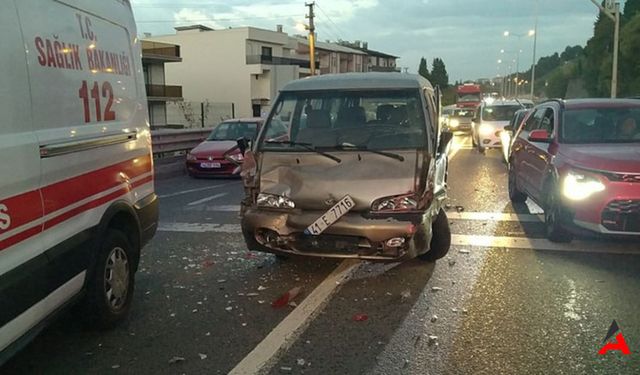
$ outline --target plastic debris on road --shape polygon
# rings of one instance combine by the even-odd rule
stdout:
[[[292,289],[285,293],[277,299],[272,302],[271,306],[274,308],[281,308],[289,305],[289,303],[293,301],[298,295],[300,293],[301,289],[300,287],[296,287]]]
[[[431,346],[437,343],[438,337],[438,336],[433,335],[429,335],[428,338],[428,345]]]
[[[207,358],[207,355],[202,353],[200,353],[198,354],[201,360],[203,360]]]
[[[368,319],[368,315],[364,314],[356,314],[353,316],[353,320],[357,322],[367,321]]]
[[[438,318],[437,315],[433,315],[430,320],[432,323],[436,322]]]
[[[455,206],[456,211],[460,213],[461,212],[465,211],[465,208],[462,206],[456,205],[458,206]]]
[[[441,291],[444,289],[440,287],[435,287],[435,286],[431,288],[432,292],[436,292]]]
[[[465,254],[469,254],[470,252],[469,250],[465,249],[461,249],[460,248],[459,253]]]
[[[292,370],[292,368],[290,367],[283,366],[279,368],[281,369],[279,370],[286,372],[291,372]]]
[[[297,364],[300,366],[304,366],[306,362],[304,359],[300,358],[298,359],[297,360]]]
[[[168,363],[170,364],[174,364],[180,362],[184,362],[185,360],[185,358],[183,357],[175,356],[169,360]]]
[[[401,292],[401,297],[404,301],[404,299],[409,299],[411,297],[411,293],[410,290],[405,290]]]

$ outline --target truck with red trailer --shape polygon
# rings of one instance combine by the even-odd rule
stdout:
[[[456,90],[456,106],[460,108],[475,108],[481,104],[482,98],[482,93],[481,86],[477,84],[473,83],[466,83],[462,85],[459,85]]]

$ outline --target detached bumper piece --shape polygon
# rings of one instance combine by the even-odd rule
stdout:
[[[619,232],[640,233],[640,200],[616,200],[608,204],[603,211],[601,216],[602,220],[601,222],[603,226],[609,230]]]

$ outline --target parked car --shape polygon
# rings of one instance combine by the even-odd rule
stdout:
[[[252,151],[247,153],[244,175],[246,197],[242,204],[241,217],[242,232],[249,249],[284,255],[295,254],[311,256],[387,260],[403,260],[418,256],[431,261],[441,258],[448,252],[451,236],[443,202],[446,196],[447,156],[446,149],[452,137],[451,133],[442,131],[438,121],[439,95],[427,80],[415,75],[392,73],[355,73],[351,74],[325,75],[291,82],[282,89]]]
[[[501,148],[502,146],[500,135],[504,128],[514,116],[515,112],[523,108],[521,104],[516,101],[506,100],[496,100],[491,102],[483,101],[476,111],[476,113],[472,121],[472,140],[473,146],[477,148],[480,153],[484,153],[487,148]]]
[[[451,110],[451,112],[447,118],[445,124],[447,131],[462,131],[466,132],[471,130],[471,125],[474,114],[474,109],[464,108],[456,108]]]
[[[142,249],[155,233],[158,220],[158,201],[154,191],[152,151],[140,47],[133,15],[129,1],[34,1],[0,0],[0,41],[3,51],[0,55],[0,114],[0,265],[0,365],[29,342],[61,312],[74,304],[84,312],[78,315],[93,327],[109,327],[125,318],[133,302],[135,276]]]
[[[640,236],[640,101],[627,99],[583,99],[579,100],[554,100],[543,103],[535,107],[532,113],[520,127],[513,142],[509,166],[509,196],[513,202],[523,202],[528,196],[544,208],[547,237],[552,241],[567,242],[572,240],[574,229],[580,228],[603,234],[626,236]]]
[[[264,121],[262,118],[241,118],[239,119],[232,119],[224,121],[215,128],[206,139],[187,154],[186,164],[189,175],[193,177],[212,176],[239,176],[240,170],[240,166],[243,160],[243,156],[236,145],[239,138],[245,138],[254,141]]]
[[[502,132],[500,133],[501,143],[503,158],[505,164],[508,164],[510,151],[513,138],[514,131],[519,129],[520,125],[527,117],[531,113],[531,109],[522,109],[517,111],[516,111],[513,117],[508,125],[504,127]]]

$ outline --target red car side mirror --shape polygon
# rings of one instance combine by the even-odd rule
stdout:
[[[536,129],[538,130],[533,130],[529,133],[528,140],[532,142],[546,143],[550,143],[551,141],[549,133],[544,129]]]

